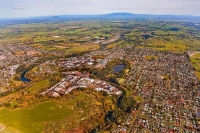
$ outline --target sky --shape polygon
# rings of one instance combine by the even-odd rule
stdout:
[[[8,18],[29,17],[38,16],[61,15],[87,15],[104,14],[118,12],[127,12],[135,14],[144,14],[167,15],[191,15],[200,16],[200,0],[0,0],[0,18]]]

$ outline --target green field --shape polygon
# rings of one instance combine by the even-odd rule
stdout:
[[[59,105],[55,102],[47,102],[39,104],[32,108],[15,110],[12,111],[4,108],[0,110],[0,123],[1,123],[6,126],[5,130],[5,133],[7,129],[6,128],[10,128],[11,127],[15,129],[16,130],[18,130],[23,133],[39,133],[43,131],[43,126],[45,122],[52,121],[59,121],[67,117],[68,117],[74,113],[73,110],[68,109],[66,105]]]
[[[49,80],[47,79],[40,81],[36,83],[31,87],[27,90],[31,92],[29,93],[34,93],[45,87],[49,84]]]
[[[200,71],[200,57],[199,59],[200,56],[198,52],[197,54],[196,54],[191,57],[190,58],[190,62],[191,60],[193,67],[196,69],[194,70]]]
[[[199,80],[200,80],[200,53],[198,53],[194,54],[194,55],[190,57],[190,60],[192,64],[196,71],[195,72],[195,73]]]

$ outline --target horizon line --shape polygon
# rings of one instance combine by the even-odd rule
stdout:
[[[136,13],[124,12],[110,12],[112,13],[97,14],[62,14],[58,15],[60,14],[54,15],[48,15],[36,16],[38,15],[34,16],[30,16],[18,17],[10,17],[4,18],[6,17],[0,17],[0,20],[5,19],[19,19],[34,18],[45,17],[49,17],[64,16],[99,16],[113,14],[117,14],[117,13],[121,14],[125,13],[123,14],[138,15],[142,15],[157,16],[178,16],[193,17],[200,17],[200,15],[183,14],[147,14],[143,13],[139,14],[141,13],[138,13],[134,14]]]

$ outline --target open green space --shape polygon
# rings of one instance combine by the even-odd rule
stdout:
[[[73,111],[69,109],[63,104],[64,105],[59,105],[55,102],[46,102],[39,104],[32,108],[15,110],[9,110],[5,108],[1,109],[0,112],[0,123],[2,123],[7,127],[11,127],[23,133],[38,133],[42,132],[44,123],[50,121],[58,121],[69,116],[73,114]]]
[[[47,79],[43,80],[42,80],[36,83],[31,87],[27,90],[31,92],[29,93],[34,93],[38,91],[43,88],[44,88],[49,84],[49,80]]]
[[[197,53],[193,55],[190,57],[190,60],[192,64],[195,69],[195,73],[199,80],[200,80],[200,53]]]
[[[196,71],[200,71],[200,53],[198,53],[194,54],[191,58],[190,56],[190,62],[191,60],[192,64]]]

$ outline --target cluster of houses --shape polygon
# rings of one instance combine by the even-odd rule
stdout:
[[[31,61],[32,58],[40,55],[43,51],[40,49],[33,47],[29,45],[21,44],[15,45],[17,44],[8,44],[10,45],[5,45],[4,48],[9,51],[11,52],[10,55],[11,56],[13,57],[13,61],[12,59],[11,62],[17,61],[16,62],[21,64],[23,63],[26,63],[30,61]]]
[[[30,46],[31,45],[25,45],[18,42],[15,42],[18,44],[11,44],[9,43],[5,45],[0,46],[0,67],[1,65],[0,72],[0,92],[8,91],[8,90],[12,88],[10,88],[11,84],[9,83],[9,79],[12,78],[15,73],[16,75],[16,70],[19,66],[20,65],[26,64],[34,58],[35,54],[37,54],[41,52],[41,50]]]
[[[200,83],[196,76],[192,65],[187,54],[176,54],[164,51],[158,51],[147,49],[139,49],[131,50],[128,47],[126,50],[125,58],[128,58],[132,63],[132,69],[130,73],[125,82],[133,87],[133,93],[138,96],[143,97],[144,101],[141,108],[139,115],[135,121],[133,125],[133,131],[140,131],[142,130],[154,132],[192,132],[196,132],[200,130],[200,118],[197,113],[200,108]],[[144,57],[147,56],[157,57],[150,60]]]
[[[79,68],[85,66],[93,66],[95,64],[96,60],[88,56],[89,57],[85,56],[81,56],[77,57],[65,58],[60,59],[58,64],[60,68],[65,69],[71,69],[79,67]]]
[[[60,82],[40,94],[52,97],[60,97],[60,96],[69,94],[72,90],[79,88],[94,88],[94,90],[99,91],[103,91],[107,93],[108,94],[118,95],[122,94],[122,92],[116,88],[104,81],[94,79],[90,78],[88,73],[83,73],[76,71],[71,71],[63,73],[65,74],[65,78]]]
[[[16,69],[21,65],[27,64],[31,64],[35,62],[36,60],[41,58],[46,54],[51,54],[56,56],[60,56],[64,54],[64,53],[65,52],[56,50],[49,52],[49,50],[43,50],[39,48],[35,47],[33,47],[30,45],[24,44],[20,42],[16,41],[11,42],[3,43],[5,45],[1,45],[0,48],[0,89],[0,93],[12,89],[9,87],[13,84],[8,82],[16,73]]]
[[[7,47],[3,46],[0,46],[0,53],[1,59],[0,57],[1,61],[0,59],[2,65],[5,66],[14,65],[12,64],[17,63],[17,61],[16,56],[11,52],[13,51],[10,51]]]
[[[188,53],[177,54],[166,51],[161,51],[149,49],[142,49],[135,47],[130,46],[122,49],[116,49],[118,48],[102,51],[95,51],[89,54],[106,55],[109,59],[114,58],[124,58],[128,60],[132,63],[132,68],[125,80],[124,83],[132,87],[132,91],[134,96],[138,96],[144,99],[140,109],[137,116],[133,121],[133,125],[131,125],[131,132],[161,132],[165,133],[182,132],[192,133],[199,132],[200,130],[200,83],[198,79],[195,74],[194,69],[190,61]],[[124,132],[128,131],[129,127],[125,121],[123,124],[124,126],[117,127],[118,131],[122,131]]]
[[[12,75],[16,74],[16,69],[20,66],[17,64],[15,65],[13,65],[9,67],[9,72],[10,76],[14,76]]]
[[[9,78],[14,74],[15,74],[16,69],[18,66],[17,58],[15,56],[11,51],[4,46],[0,46],[0,67],[1,65],[0,70],[0,92],[8,91],[6,90],[10,89],[10,87]],[[9,89],[6,89],[7,88]]]
[[[123,123],[121,120],[117,120],[119,121],[117,122],[121,124],[118,124],[116,128],[112,130],[114,131],[111,132],[115,133],[119,133],[117,132],[121,133],[125,133],[130,131],[130,127],[132,123],[132,121],[137,111],[136,108],[135,109],[131,111],[131,112],[127,117]]]

